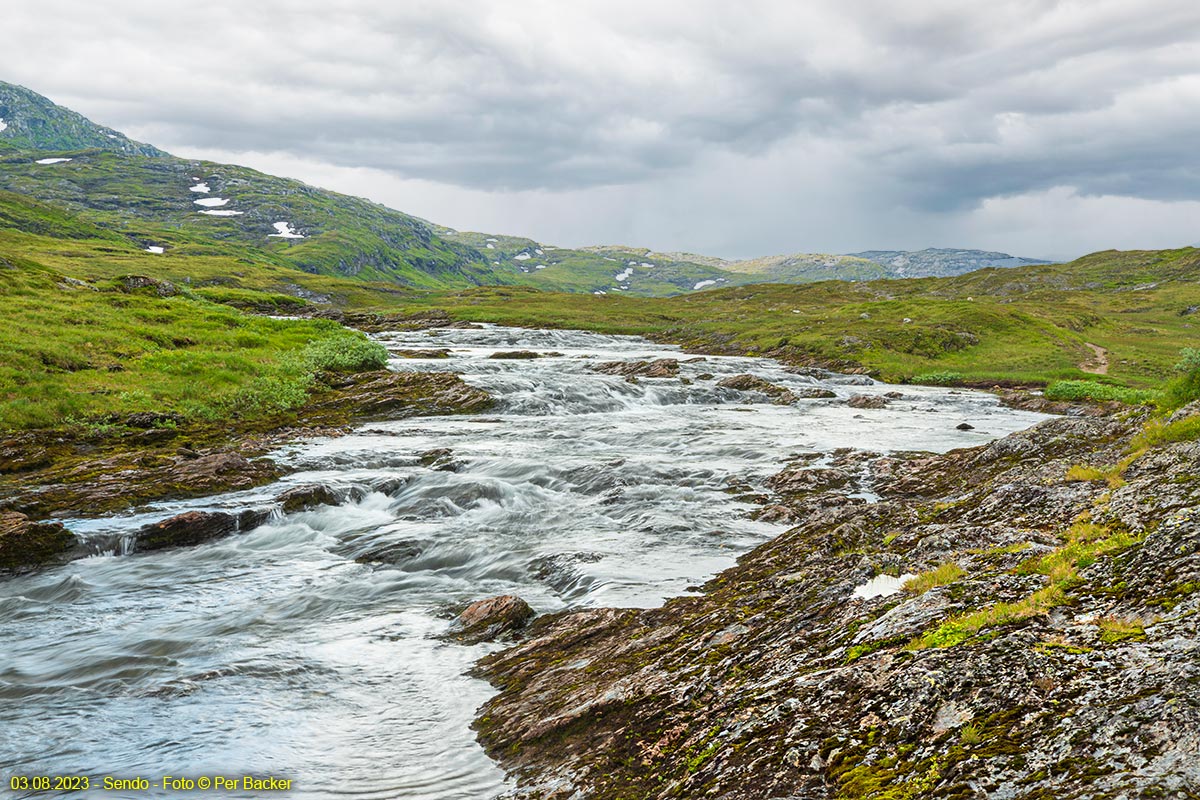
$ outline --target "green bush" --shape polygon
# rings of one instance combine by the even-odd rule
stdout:
[[[961,385],[966,376],[961,373],[949,371],[939,371],[921,374],[916,376],[911,380],[913,384],[944,386],[952,386]]]
[[[340,331],[334,334],[323,337],[307,345],[301,353],[301,358],[305,367],[314,371],[347,372],[358,372],[384,368],[388,360],[388,352],[384,346],[367,338],[364,334],[354,331]]]
[[[1060,380],[1052,383],[1045,389],[1044,396],[1050,400],[1073,401],[1083,400],[1098,401],[1114,401],[1134,405],[1149,404],[1158,399],[1160,393],[1155,390],[1135,389],[1087,380]]]
[[[1172,411],[1200,398],[1200,349],[1192,348],[1184,348],[1181,352],[1181,361],[1174,367],[1183,374],[1168,382],[1164,388],[1159,403],[1162,408],[1167,411]]]

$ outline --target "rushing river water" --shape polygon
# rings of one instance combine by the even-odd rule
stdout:
[[[1004,409],[989,395],[910,387],[887,409],[858,411],[843,402],[852,393],[883,393],[893,387],[854,385],[855,378],[835,375],[824,383],[840,397],[775,407],[765,397],[717,387],[713,378],[749,372],[790,388],[818,383],[767,360],[717,357],[682,364],[681,378],[633,382],[589,370],[602,360],[688,356],[637,338],[489,327],[382,335],[390,348],[452,348],[451,359],[394,360],[400,370],[451,370],[497,397],[497,409],[484,415],[423,418],[365,425],[350,436],[296,444],[275,456],[300,471],[269,487],[194,501],[158,504],[144,513],[65,522],[108,554],[0,583],[0,770],[6,782],[11,774],[145,777],[152,785],[164,776],[273,775],[294,779],[291,796],[483,800],[504,790],[503,777],[474,742],[468,723],[491,689],[463,673],[493,645],[466,647],[433,639],[448,626],[450,608],[501,592],[519,594],[541,612],[581,605],[655,605],[732,563],[735,556],[783,529],[751,520],[729,490],[740,478],[757,487],[791,455],[842,447],[941,451],[984,442],[1030,425],[1041,417]],[[351,493],[348,504],[275,517],[255,530],[200,546],[142,555],[111,555],[130,531],[183,510],[260,507],[288,486],[325,483]],[[420,464],[423,451],[450,447],[457,471]],[[489,360],[492,352],[521,348],[554,354],[537,360]],[[182,796],[152,788],[149,792],[83,792],[76,797]]]

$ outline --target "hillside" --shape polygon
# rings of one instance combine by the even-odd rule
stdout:
[[[10,150],[64,151],[94,148],[132,155],[157,157],[166,155],[153,146],[133,141],[118,131],[95,124],[78,113],[57,105],[45,97],[22,87],[0,81],[0,152]]]
[[[702,350],[770,355],[795,363],[865,369],[887,380],[944,383],[1046,383],[1065,378],[1150,387],[1169,374],[1181,347],[1195,339],[1200,299],[1200,249],[1186,248],[1168,251],[1101,252],[1064,264],[986,269],[948,278],[896,279],[852,283],[829,281],[798,286],[775,284],[749,285],[660,299],[607,296],[558,295],[519,288],[484,288],[400,302],[408,310],[437,307],[465,319],[647,335]],[[1093,346],[1104,352],[1107,363],[1104,375],[1095,375]]]
[[[929,248],[921,251],[890,251],[876,250],[849,254],[853,257],[865,259],[881,265],[887,272],[887,277],[944,277],[992,267],[1007,268],[1052,263],[1044,260],[1018,257],[998,252],[963,249]]]

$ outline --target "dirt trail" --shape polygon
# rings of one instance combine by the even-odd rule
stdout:
[[[1079,368],[1083,371],[1093,374],[1102,375],[1107,375],[1109,366],[1108,351],[1104,348],[1094,344],[1085,342],[1085,346],[1089,348],[1094,352],[1092,357],[1079,364]]]

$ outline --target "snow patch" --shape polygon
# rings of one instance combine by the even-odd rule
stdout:
[[[226,198],[203,198],[192,202],[198,205],[205,207],[219,207],[227,204],[231,201]]]
[[[534,268],[538,270],[542,270],[547,268],[546,265],[535,265],[535,267]]]
[[[538,248],[539,249],[535,249],[536,254],[540,255],[544,255],[544,253],[542,249]]]
[[[645,262],[641,262],[640,266],[647,268],[651,268],[655,266],[653,263]]]
[[[605,295],[608,293],[602,290],[597,290],[592,293],[595,295]]]
[[[267,235],[270,238],[300,239],[306,238],[305,236],[298,233],[294,230],[289,222],[282,221],[272,224],[277,233]]]
[[[44,158],[36,161],[35,163],[41,165],[48,165],[72,161],[72,158]]]
[[[4,131],[8,126],[4,119],[0,117],[0,132]]]
[[[917,576],[909,572],[896,577],[884,574],[878,575],[865,583],[855,588],[853,596],[860,599],[867,600],[877,597],[888,596],[900,592],[904,583]]]
[[[164,253],[164,247],[160,246],[154,246],[152,245],[147,247],[145,251],[151,253],[160,254]]]
[[[210,188],[206,182],[200,182],[193,186],[189,187],[189,191],[193,192],[202,193],[206,193],[210,192]]]
[[[708,286],[715,285],[717,281],[715,280],[705,280],[699,282],[694,285],[693,290],[699,290],[704,288]]]
[[[528,253],[520,253],[514,256],[514,260],[520,261],[529,260],[532,256]]]
[[[489,249],[495,249],[495,248],[494,244],[490,243],[490,242],[486,244],[486,248]]]
[[[628,267],[623,271],[614,276],[616,281],[621,282],[628,281],[631,277],[633,273],[633,267]]]
[[[208,215],[217,216],[234,216],[243,214],[243,212],[234,210],[203,210],[197,213]]]
[[[497,242],[498,240],[499,239],[492,237],[490,237],[485,239],[486,242]]]

